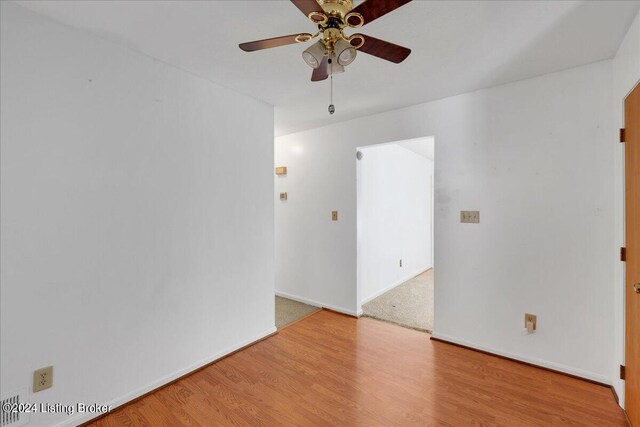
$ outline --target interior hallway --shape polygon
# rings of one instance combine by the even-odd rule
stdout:
[[[93,426],[122,426],[151,425],[155,426],[268,425],[291,426],[326,425],[371,426],[444,424],[449,425],[502,425],[506,426],[575,425],[626,426],[625,417],[609,388],[560,374],[428,339],[423,333],[367,318],[357,319],[323,309],[270,337],[126,406],[95,422]]]
[[[433,332],[434,308],[434,269],[430,269],[401,284],[370,301],[362,306],[363,316],[382,320],[406,327],[429,333]]]

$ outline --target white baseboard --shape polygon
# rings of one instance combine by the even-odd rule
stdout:
[[[275,294],[278,296],[318,307],[325,308],[355,317],[359,317],[362,313],[358,314],[358,311],[351,310],[318,301],[294,295],[279,291],[275,291]]]
[[[178,378],[211,363],[216,361],[237,350],[254,343],[276,332],[277,328],[274,326],[264,332],[258,335],[236,344],[212,356],[202,360],[153,382],[134,391],[105,403],[113,409],[125,404]],[[97,417],[102,414],[90,413],[88,414],[81,414],[55,425],[57,427],[76,426]]]
[[[363,298],[360,304],[365,304],[396,287],[417,276],[427,271],[433,267],[431,266],[421,268],[414,272],[405,276],[399,280],[392,284],[384,288],[365,298]]]
[[[480,345],[435,332],[434,330],[431,337],[438,339],[471,348],[479,350],[531,364],[579,377],[589,380],[598,382],[610,386],[612,383],[611,378],[601,375],[568,366],[540,359],[528,357],[520,354],[511,353]]]
[[[612,381],[612,386],[616,392],[616,393],[618,397],[618,403],[620,407],[624,409],[625,407],[625,385],[624,380],[619,379],[615,377],[614,377]]]

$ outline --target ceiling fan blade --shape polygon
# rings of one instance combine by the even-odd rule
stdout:
[[[374,20],[398,8],[411,1],[412,0],[367,0],[352,10],[352,12],[361,14],[364,19],[363,26]]]
[[[293,3],[307,18],[311,12],[325,13],[321,6],[320,6],[316,0],[291,0],[292,4]]]
[[[298,42],[297,38],[301,36],[308,38],[304,41],[311,39],[311,35],[306,33],[302,33],[300,34],[296,34],[266,39],[243,43],[239,45],[242,50],[248,52],[271,48],[297,43]]]
[[[329,75],[328,70],[328,56],[324,56],[323,59],[318,67],[312,71],[311,82],[320,81],[327,79]]]
[[[395,63],[399,63],[405,60],[411,52],[410,49],[382,40],[370,36],[362,35],[364,38],[364,44],[357,49],[360,51]]]

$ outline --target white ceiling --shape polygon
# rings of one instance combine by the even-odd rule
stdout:
[[[248,54],[237,47],[241,42],[301,32],[313,32],[314,27],[297,8],[285,0],[260,1],[19,1],[21,5],[72,26],[85,29],[220,84],[274,105],[276,136],[505,83],[564,69],[612,57],[640,6],[640,2],[610,1],[527,1],[432,2],[416,0],[362,28],[360,32],[412,48],[409,59],[398,65],[361,53],[345,72],[334,77],[334,102],[337,112],[331,117],[327,111],[329,100],[329,81],[310,83],[311,70],[301,59],[302,45],[292,45]]]

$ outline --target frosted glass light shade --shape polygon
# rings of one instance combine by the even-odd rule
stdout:
[[[327,70],[329,74],[339,74],[344,72],[345,70],[344,66],[340,65],[338,62],[335,54],[332,54],[331,59],[332,60],[330,64],[328,64]]]
[[[318,41],[308,48],[302,53],[303,60],[312,68],[318,68],[323,58],[325,51],[325,47],[322,41]]]
[[[342,66],[346,66],[353,62],[355,59],[357,52],[355,48],[349,43],[341,39],[335,43],[335,50],[338,64]]]

